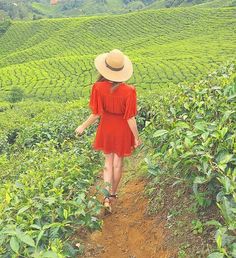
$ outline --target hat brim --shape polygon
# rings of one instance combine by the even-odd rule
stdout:
[[[118,71],[114,71],[110,69],[106,66],[105,60],[108,54],[109,53],[104,53],[97,56],[94,61],[95,66],[99,73],[105,77],[106,79],[117,82],[121,82],[126,81],[132,76],[133,72],[133,67],[132,63],[128,57],[129,56],[124,55],[124,66],[122,70]]]

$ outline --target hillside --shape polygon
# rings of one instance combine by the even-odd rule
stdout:
[[[179,0],[175,1],[171,0],[158,0],[160,1],[155,1],[146,7],[149,9],[169,8],[180,7],[190,7],[196,5],[196,6],[207,7],[229,7],[236,6],[236,1],[234,0]]]
[[[145,11],[137,13],[123,15],[76,18],[53,19],[23,22],[14,22],[0,38],[0,82],[1,88],[0,97],[2,97],[14,86],[22,87],[28,95],[45,98],[69,99],[81,97],[88,93],[92,83],[97,77],[92,60],[97,54],[116,48],[120,49],[130,56],[134,64],[134,75],[129,82],[136,85],[139,90],[159,90],[164,87],[175,87],[176,83],[184,81],[193,81],[218,67],[222,62],[234,59],[236,54],[236,37],[234,33],[236,26],[235,8],[216,9],[194,8],[179,8],[177,9],[169,9]]]
[[[196,1],[197,6],[146,10],[121,14],[63,18],[51,18],[31,20],[0,20],[0,196],[0,258],[18,257],[63,258],[110,257],[114,258],[141,257],[215,258],[236,257],[236,154],[235,150],[236,134],[236,7],[217,8],[223,4],[218,1]],[[102,202],[108,193],[104,187],[104,153],[96,151],[92,147],[101,117],[94,121],[88,104],[92,86],[97,77],[93,59],[101,53],[115,48],[120,49],[131,58],[134,65],[134,76],[127,82],[137,87],[137,127],[142,144],[124,162],[122,181],[110,216],[106,216]],[[52,17],[60,12],[60,4],[48,9],[48,0],[36,2],[21,0],[22,8],[26,15],[33,15],[25,7],[32,7],[40,9],[45,17]],[[83,127],[89,119],[92,123],[78,135],[74,133]],[[88,0],[74,1],[89,5],[95,2]],[[116,139],[108,132],[107,137],[116,144]],[[153,3],[144,7],[162,8]],[[0,12],[0,18],[6,16],[7,12]],[[131,1],[128,5],[136,5],[137,1]],[[181,1],[183,5],[195,2]],[[227,5],[234,1],[223,1]],[[107,0],[106,4],[115,2]]]
[[[65,0],[58,0],[56,5],[50,4],[50,0],[0,0],[0,20],[9,17],[12,19],[34,19],[60,17],[71,17],[91,15],[98,14],[115,14],[131,12],[144,9],[157,9],[162,8],[185,7],[185,6],[190,7],[194,5],[200,5],[204,7],[213,7],[236,6],[236,0],[175,0]]]

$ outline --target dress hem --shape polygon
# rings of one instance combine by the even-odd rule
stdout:
[[[122,154],[118,154],[117,152],[113,151],[106,151],[102,148],[92,146],[95,151],[101,151],[105,154],[109,154],[114,153],[116,154],[120,157],[127,157],[132,155],[135,148],[133,146],[131,152],[130,153]]]

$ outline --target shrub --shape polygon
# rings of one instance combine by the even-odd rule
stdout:
[[[199,83],[180,85],[180,89],[175,97],[162,99],[162,106],[156,116],[146,129],[148,137],[148,140],[155,151],[155,157],[172,171],[178,171],[184,179],[188,181],[192,186],[196,201],[200,207],[209,207],[214,201],[219,208],[224,219],[223,222],[215,221],[209,221],[208,225],[215,225],[217,229],[215,237],[218,250],[208,257],[234,257],[235,253],[236,207],[236,147],[236,98],[235,71],[235,65],[229,65],[220,70],[209,75],[205,80],[201,80]]]
[[[6,101],[7,100],[12,103],[18,102],[23,100],[24,96],[24,90],[19,87],[15,86],[13,87],[12,87],[10,91],[8,96],[6,97]]]

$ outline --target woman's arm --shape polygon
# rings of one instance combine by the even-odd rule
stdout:
[[[137,125],[135,117],[133,117],[127,120],[127,121],[130,128],[136,140],[137,139],[139,138],[138,128],[137,130]]]
[[[86,121],[76,128],[75,133],[78,134],[82,134],[84,130],[96,121],[100,116],[101,115],[90,114],[90,115]]]
[[[137,127],[137,123],[136,122],[135,116],[133,116],[133,117],[127,120],[129,126],[133,134],[135,139],[135,143],[134,147],[136,148],[140,145],[142,144],[142,140],[140,139]]]
[[[83,123],[82,124],[83,128],[85,129],[95,122],[100,116],[101,115],[90,114],[90,115],[87,120]]]

